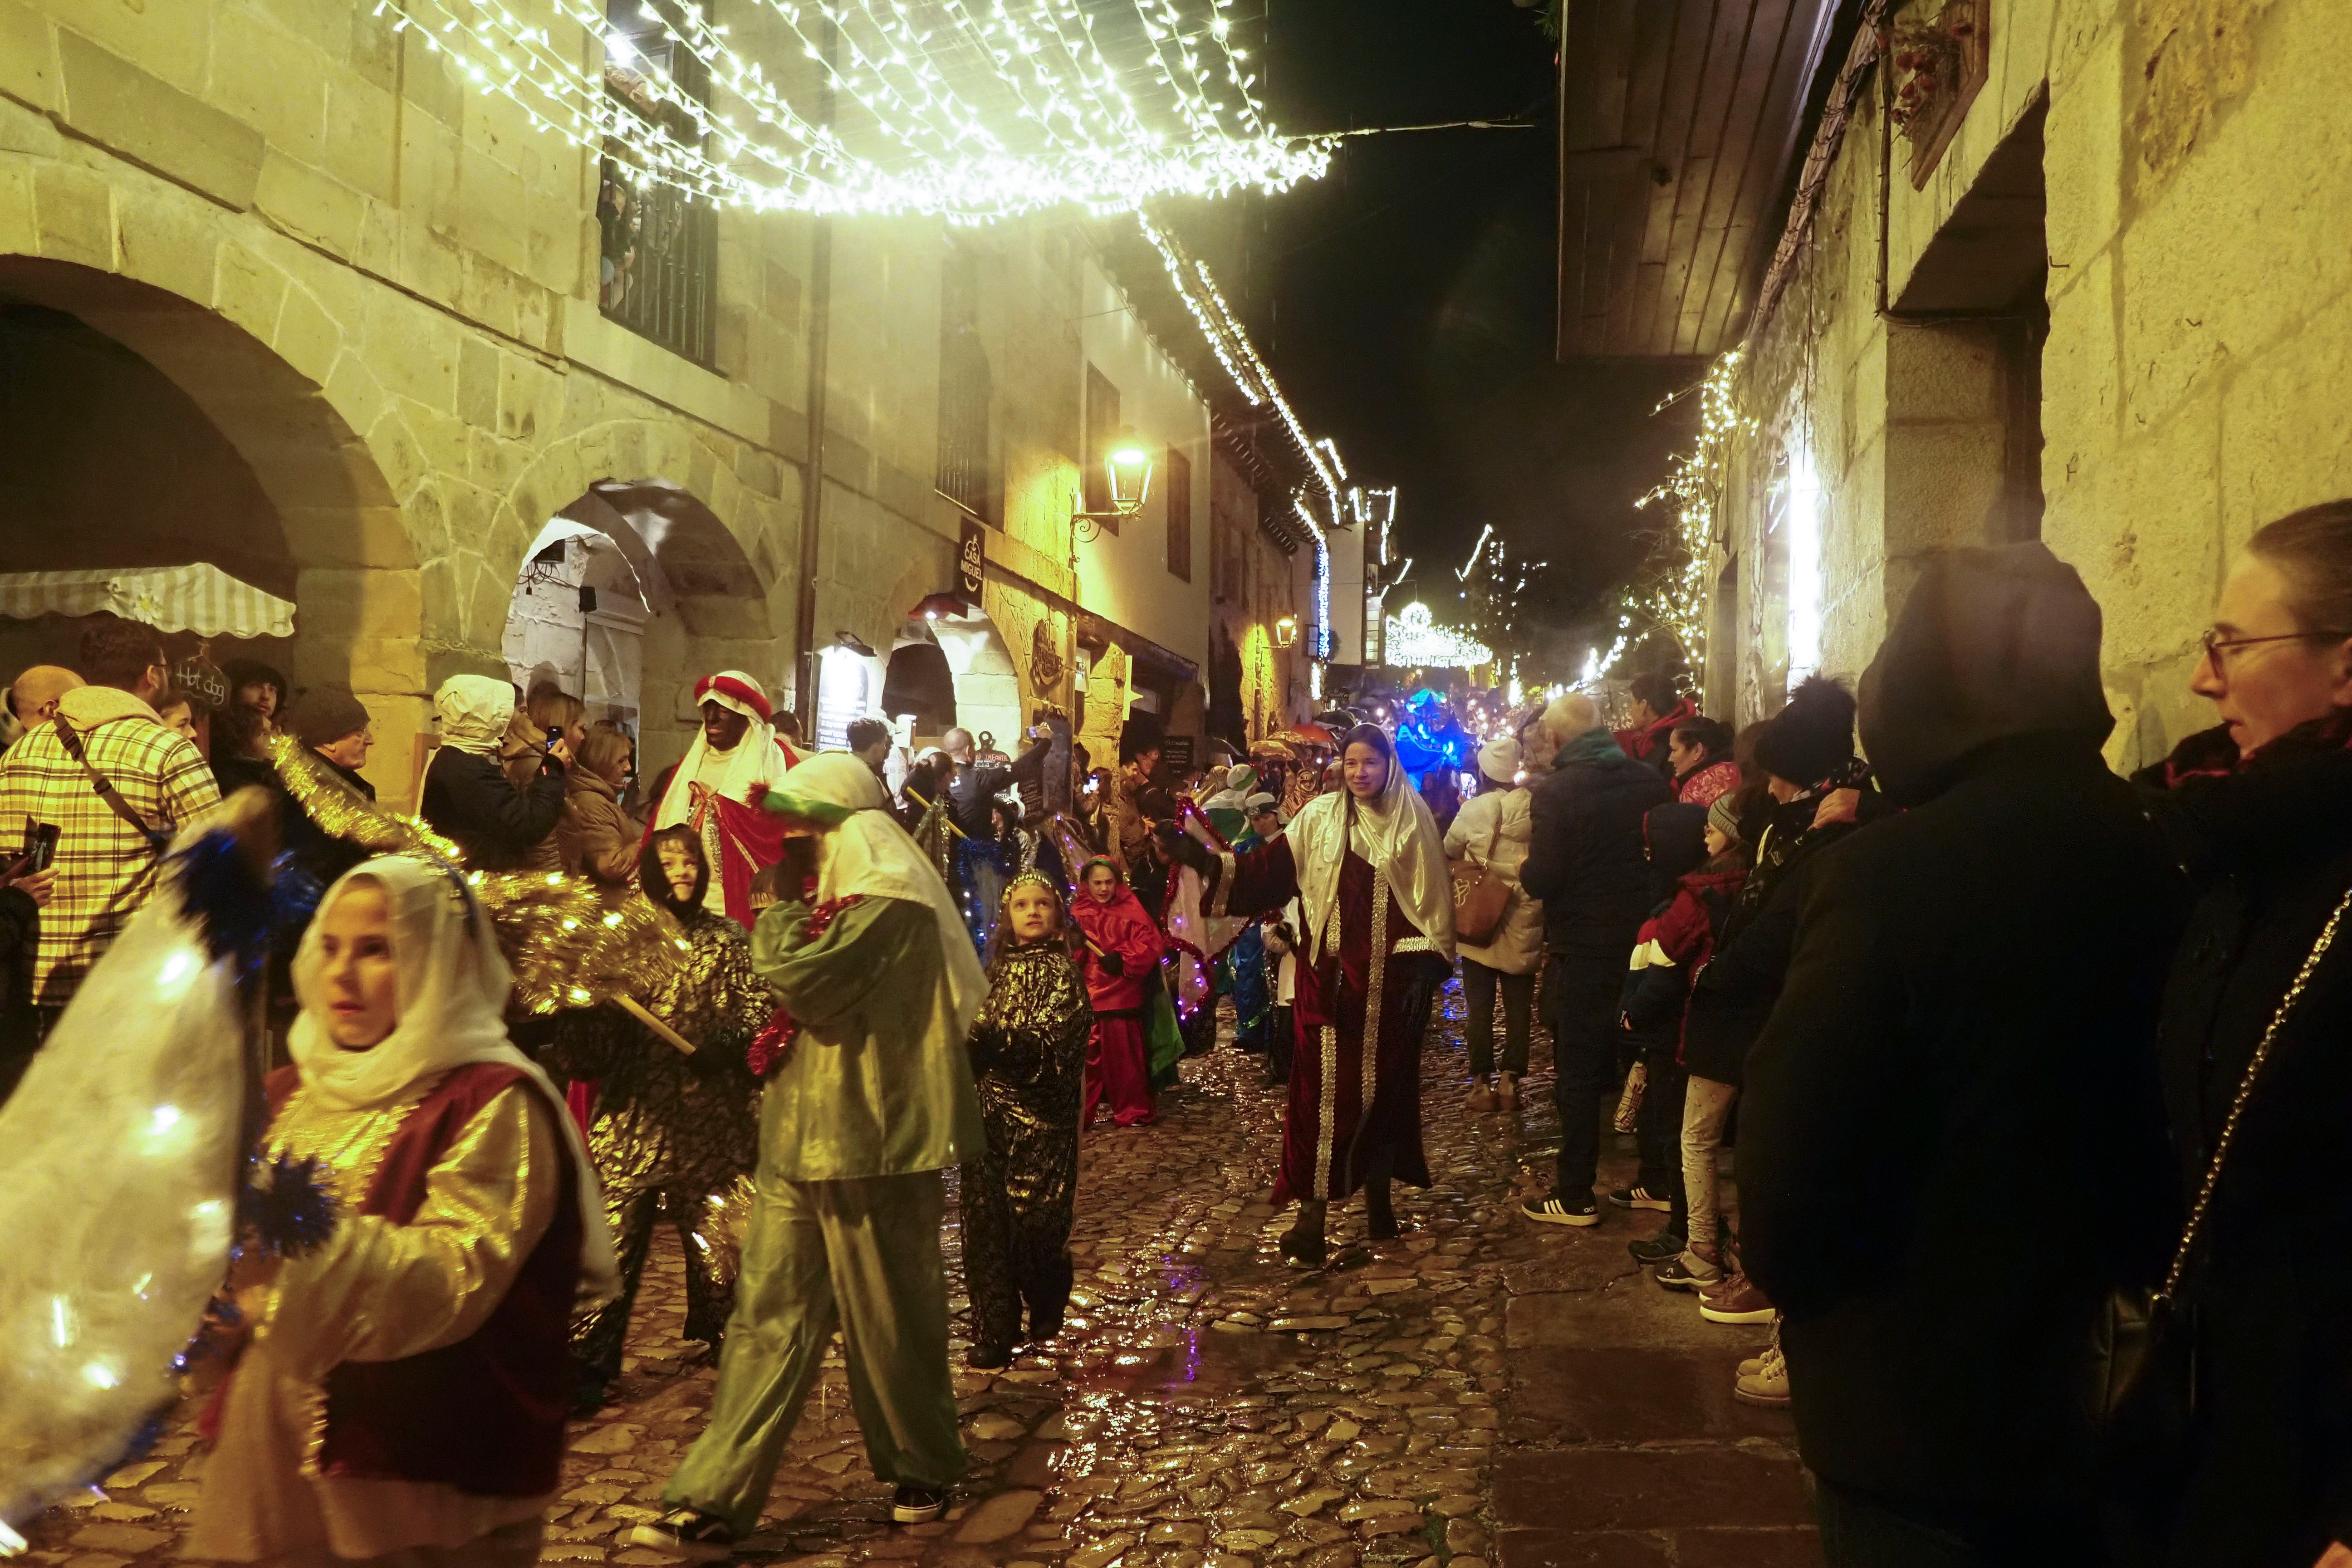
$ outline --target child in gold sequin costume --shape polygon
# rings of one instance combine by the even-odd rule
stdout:
[[[735,1298],[727,1249],[709,1232],[714,1202],[753,1171],[758,1152],[760,1089],[745,1062],[746,1047],[773,1013],[776,1000],[751,966],[750,943],[742,926],[704,903],[710,871],[694,831],[675,826],[652,834],[641,857],[640,878],[645,894],[676,917],[688,943],[680,963],[657,993],[644,998],[650,1011],[698,1047],[691,1056],[680,1052],[614,1005],[572,1013],[540,1058],[552,1074],[596,1084],[587,1139],[602,1185],[622,1272],[621,1296],[576,1325],[580,1406],[599,1405],[619,1373],[630,1315],[655,1232],[666,1211],[684,1242],[688,1308],[683,1334],[718,1351]]]
[[[1077,1180],[1080,1107],[1092,1013],[1086,984],[1071,957],[1065,909],[1058,887],[1042,873],[1029,872],[1013,879],[1003,899],[988,968],[990,989],[970,1039],[987,1138],[987,1149],[964,1162],[959,1188],[963,1258],[972,1322],[971,1367],[1003,1367],[1016,1343],[1050,1339],[1059,1331],[1074,1273],[1067,1249]],[[1028,1332],[1023,1333],[1024,1302],[1028,1309]]]
[[[615,1271],[592,1167],[553,1086],[509,1043],[501,1016],[510,983],[487,917],[462,881],[443,866],[392,856],[364,862],[330,889],[296,956],[293,979],[303,1008],[289,1039],[294,1065],[270,1076],[265,1156],[320,1161],[341,1207],[333,1235],[317,1252],[284,1263],[241,1260],[234,1281],[252,1332],[210,1418],[215,1437],[186,1555],[220,1562],[322,1565],[392,1557],[443,1568],[522,1568],[537,1560],[544,1511],[558,1486],[571,1388],[568,1327],[580,1304],[610,1294]]]

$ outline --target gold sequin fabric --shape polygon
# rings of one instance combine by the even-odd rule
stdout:
[[[964,1257],[976,1342],[1001,1347],[1021,1342],[1022,1306],[1028,1305],[1032,1338],[1045,1337],[1058,1325],[1072,1276],[1066,1247],[1076,1197],[1082,1079],[1092,1016],[1085,984],[1059,937],[1000,953],[987,998],[971,1033],[971,1051],[987,1138],[986,1152],[964,1163],[960,1189]]]
[[[541,1058],[549,1071],[597,1084],[588,1142],[603,1187],[623,1280],[620,1297],[574,1325],[573,1344],[583,1370],[583,1395],[601,1395],[618,1374],[630,1314],[654,1232],[666,1215],[684,1237],[689,1306],[685,1333],[716,1347],[732,1304],[733,1245],[715,1233],[727,1200],[754,1168],[758,1152],[760,1086],[745,1064],[746,1047],[776,1008],[774,994],[751,967],[749,942],[740,925],[724,916],[697,909],[682,920],[686,946],[674,971],[646,1001],[650,1010],[698,1047],[688,1058],[614,1006],[559,1014],[553,1039]]]
[[[687,946],[675,971],[645,1005],[698,1047],[691,1058],[679,1052],[614,1006],[562,1014],[541,1063],[555,1075],[598,1084],[588,1142],[606,1193],[688,1189],[715,1193],[754,1166],[758,1151],[758,1085],[744,1064],[745,1048],[776,1007],[773,995],[751,967],[748,940],[740,926],[725,917],[697,910],[684,922]]]

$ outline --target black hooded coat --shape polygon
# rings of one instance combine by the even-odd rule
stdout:
[[[2015,1521],[2088,1529],[2096,1450],[2082,1397],[2095,1320],[2112,1285],[2139,1279],[2168,1243],[2171,1214],[2152,1047],[2158,1002],[2183,903],[2180,873],[2128,784],[2105,768],[2098,748],[2112,724],[2099,680],[2100,613],[2073,570],[2036,543],[1951,552],[1931,559],[1861,685],[1861,736],[1883,786],[1907,812],[1870,824],[1816,859],[1779,1001],[1748,1058],[1738,1163],[1744,1267],[1785,1315],[1781,1329],[1801,1457],[1822,1479],[1954,1527],[2003,1551],[2018,1551]]]

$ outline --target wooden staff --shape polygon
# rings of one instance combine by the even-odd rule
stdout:
[[[691,1057],[698,1047],[654,1015],[632,996],[622,994],[614,998],[618,1005],[679,1052]]]

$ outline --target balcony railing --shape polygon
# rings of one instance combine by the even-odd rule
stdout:
[[[597,211],[601,239],[599,300],[605,317],[699,364],[709,366],[714,358],[718,216],[712,204],[645,177],[619,146],[608,141],[601,164]],[[692,123],[679,110],[657,103],[637,65],[657,65],[681,86],[706,98],[707,85],[698,59],[680,50],[657,28],[649,26],[636,0],[614,0],[604,77],[607,92],[671,139],[691,145],[699,139]]]

